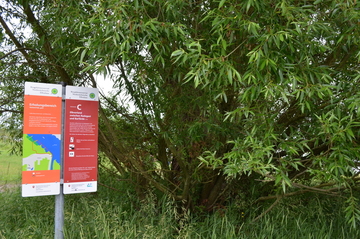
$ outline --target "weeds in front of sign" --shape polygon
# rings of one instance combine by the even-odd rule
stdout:
[[[25,238],[53,238],[53,212],[54,204],[53,197],[22,198],[20,187],[13,188],[8,188],[0,193],[0,235],[0,239]]]
[[[221,238],[305,238],[360,238],[360,231],[351,229],[350,225],[345,223],[342,199],[324,199],[318,200],[314,197],[309,197],[308,203],[304,206],[304,200],[290,199],[283,204],[279,204],[263,217],[254,222],[254,220],[262,211],[257,208],[240,208],[236,203],[212,214],[198,216],[192,215],[176,207],[175,202],[166,197],[159,201],[151,192],[144,201],[137,201],[135,191],[123,181],[114,180],[114,177],[102,172],[98,181],[111,187],[105,187],[99,184],[99,191],[95,193],[65,195],[65,219],[64,232],[65,238],[77,238],[81,239],[96,238],[106,239],[111,238],[155,238],[160,239],[185,238]],[[0,191],[0,239],[37,238],[41,239],[54,238],[54,196],[22,198],[20,187],[3,187]],[[6,185],[18,185],[19,181],[8,180]],[[16,159],[20,165],[22,160]]]
[[[236,238],[360,238],[360,231],[352,229],[350,225],[344,222],[343,201],[332,198],[317,200],[317,197],[310,197],[305,206],[304,201],[291,198],[283,204],[279,204],[263,217],[256,221],[253,220],[262,212],[257,208],[239,208],[236,203],[227,207],[216,213],[198,216],[191,215],[187,212],[176,207],[175,202],[166,197],[158,201],[151,192],[144,201],[137,201],[135,191],[124,182],[115,180],[112,175],[102,172],[98,180],[112,187],[109,188],[99,185],[99,193],[65,195],[65,221],[64,230],[65,238],[76,238],[83,239],[96,238],[105,239],[112,238],[121,239],[144,238],[171,239],[204,238],[208,239],[223,238],[229,239]],[[0,140],[0,239],[37,238],[41,239],[54,238],[54,196],[22,198],[20,189],[21,157],[8,154],[9,146]]]
[[[97,193],[65,195],[65,219],[64,232],[65,238],[77,238],[81,239],[98,238],[103,239],[114,238],[119,239],[124,238],[128,239],[137,238],[177,239],[198,238],[210,239],[221,238],[297,238],[360,238],[360,231],[351,229],[350,225],[345,223],[342,198],[336,199],[323,197],[320,201],[315,197],[308,196],[308,202],[294,198],[287,199],[284,204],[280,203],[259,220],[253,221],[262,211],[258,208],[240,208],[239,204],[230,205],[222,210],[211,214],[196,216],[176,207],[176,203],[168,198],[158,199],[150,192],[145,200],[141,201],[136,200],[136,192],[123,181],[114,180],[111,176],[101,173],[99,178],[101,183],[108,184],[110,188],[100,185]],[[41,239],[54,238],[54,196],[49,196],[22,198],[20,187],[7,188],[0,193],[0,239],[37,238]],[[116,188],[121,191],[115,191],[111,188]]]
[[[259,209],[250,208],[246,211],[235,206],[228,206],[224,212],[203,216],[193,216],[175,208],[175,202],[167,198],[157,201],[151,194],[142,202],[136,201],[129,188],[128,193],[125,187],[123,193],[116,193],[100,186],[98,193],[69,195],[65,195],[65,226],[64,230],[65,238],[100,238],[104,239],[113,238],[155,238],[159,239],[180,238],[302,238],[360,238],[360,231],[351,229],[345,221],[341,203],[329,198],[324,204],[315,198],[310,200],[307,205],[301,204],[295,199],[290,203],[280,204],[270,212],[260,219],[254,222],[254,218],[259,215]],[[54,238],[54,196],[22,198],[20,188],[12,188],[0,193],[0,239],[25,238]]]

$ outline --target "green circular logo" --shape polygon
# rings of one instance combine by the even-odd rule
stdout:
[[[90,93],[90,95],[89,95],[91,99],[94,99],[95,97],[95,93]]]
[[[55,88],[54,87],[51,91],[51,93],[55,95],[56,94],[58,93],[58,90]]]

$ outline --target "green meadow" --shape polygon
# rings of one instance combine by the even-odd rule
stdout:
[[[21,156],[10,154],[10,146],[4,142],[0,142],[0,187],[18,185],[21,183],[21,171],[22,167],[21,164],[22,160]]]

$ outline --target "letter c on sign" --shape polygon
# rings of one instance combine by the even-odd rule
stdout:
[[[78,111],[79,110],[81,110],[81,106],[83,105],[79,104],[77,106]]]

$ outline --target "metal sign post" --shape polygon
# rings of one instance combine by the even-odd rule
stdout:
[[[54,222],[55,226],[54,231],[54,238],[57,239],[63,239],[64,237],[63,231],[64,225],[64,200],[63,185],[63,181],[64,149],[64,136],[65,114],[65,91],[66,83],[62,82],[62,87],[63,91],[62,96],[62,113],[61,134],[61,163],[60,184],[60,192],[59,194],[55,196],[55,215]]]
[[[54,238],[57,239],[63,239],[64,237],[63,233],[64,221],[64,198],[63,189],[63,185],[61,182],[60,189],[60,194],[55,196],[55,234]]]

